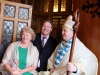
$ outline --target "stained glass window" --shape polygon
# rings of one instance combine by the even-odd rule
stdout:
[[[20,39],[20,32],[21,28],[25,27],[26,26],[31,27],[31,23],[32,13],[32,7],[33,6],[24,4],[8,1],[10,0],[6,1],[4,0],[2,1],[0,0],[0,25],[1,23],[0,28],[0,43],[1,43],[5,40],[9,40],[10,42],[14,42]],[[18,1],[20,2],[24,1],[27,2],[28,0],[27,1],[23,0]],[[29,0],[31,1],[33,0]]]
[[[48,12],[49,4],[49,0],[45,0],[44,8],[44,12]]]
[[[21,36],[20,38],[20,32],[22,28],[28,26],[28,24],[24,22],[18,22],[18,26],[17,35],[17,40],[20,40]]]
[[[4,12],[4,16],[10,17],[14,17],[15,15],[15,6],[7,5],[5,5]]]
[[[19,8],[19,19],[28,19],[29,17],[29,10],[26,8]]]
[[[66,11],[66,0],[61,0],[61,11]]]
[[[9,21],[5,20],[4,19],[3,26],[2,38],[2,42],[3,41],[7,39],[11,42],[12,42],[13,29],[14,24],[13,21]]]
[[[54,0],[53,12],[58,12],[58,0]]]

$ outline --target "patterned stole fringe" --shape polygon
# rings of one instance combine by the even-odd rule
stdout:
[[[63,41],[60,43],[60,47],[56,56],[55,61],[55,67],[57,67],[63,58],[70,49],[71,48],[72,40],[73,39],[69,40],[68,42]]]

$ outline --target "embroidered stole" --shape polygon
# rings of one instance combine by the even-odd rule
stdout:
[[[63,41],[60,43],[60,46],[55,59],[55,67],[57,67],[63,58],[70,49],[71,48],[72,40],[72,39],[67,42]]]

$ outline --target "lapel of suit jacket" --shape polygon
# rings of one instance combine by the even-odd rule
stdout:
[[[41,38],[41,34],[39,34],[37,38],[39,38],[37,40],[39,45],[42,46]]]
[[[44,47],[44,48],[49,44],[50,46],[50,35],[49,38],[48,38],[46,43]]]

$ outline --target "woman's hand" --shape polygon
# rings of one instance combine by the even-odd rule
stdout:
[[[51,67],[50,72],[53,73],[55,69],[53,67],[52,69]]]
[[[16,70],[15,68],[11,74],[12,75],[22,75],[22,71],[18,68],[16,68]]]
[[[22,74],[19,70],[15,70],[10,74],[13,75],[22,75]]]

